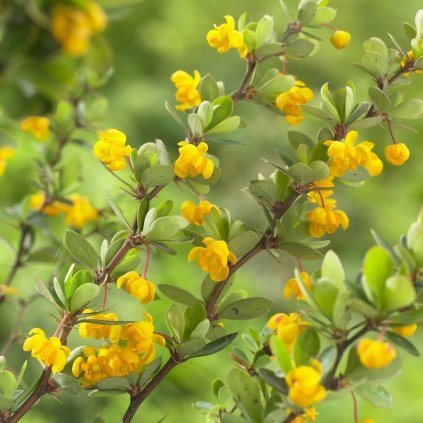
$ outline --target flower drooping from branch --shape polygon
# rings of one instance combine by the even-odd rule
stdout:
[[[23,131],[31,133],[38,141],[44,141],[48,138],[49,132],[49,119],[44,117],[36,116],[31,116],[21,121],[20,127]]]
[[[141,276],[135,271],[131,271],[119,277],[116,283],[117,288],[122,288],[132,296],[137,299],[143,304],[147,304],[153,301],[155,297],[156,289],[154,283],[148,280]]]
[[[304,296],[301,291],[298,285],[296,278],[290,278],[286,283],[284,289],[284,296],[288,301],[293,295],[298,300],[305,300]],[[300,276],[304,283],[307,288],[310,289],[311,287],[311,282],[310,275],[306,272],[302,272],[301,271]]]
[[[201,200],[198,205],[191,201],[184,201],[181,206],[181,214],[184,218],[188,220],[189,223],[199,226],[203,225],[204,221],[204,217],[209,214],[213,208],[218,209],[215,205],[205,200]]]
[[[294,87],[285,92],[280,93],[276,98],[275,103],[276,107],[285,113],[285,118],[286,122],[292,125],[296,125],[300,123],[303,119],[301,105],[305,105],[313,99],[314,95],[310,88],[306,87],[305,83],[296,79]]]
[[[66,360],[70,353],[70,349],[66,346],[61,344],[60,338],[55,337],[47,338],[43,330],[39,328],[34,328],[29,333],[30,337],[26,339],[23,345],[23,351],[31,351],[31,356],[39,360],[45,365],[52,368],[52,372],[55,373],[62,371],[66,364]]]
[[[207,247],[195,247],[189,252],[188,259],[191,263],[195,259],[203,271],[209,273],[212,280],[218,282],[225,280],[229,274],[229,263],[236,264],[236,256],[229,250],[226,242],[222,240],[215,240],[210,237],[203,238],[203,243]]]
[[[286,382],[289,388],[288,396],[290,400],[300,407],[308,407],[324,399],[326,395],[326,389],[321,385],[322,365],[316,360],[312,360],[312,366],[300,366],[291,370],[286,376]]]
[[[227,14],[225,17],[226,22],[218,26],[214,25],[214,29],[210,30],[207,34],[207,41],[210,46],[217,49],[218,53],[223,54],[228,52],[231,48],[237,49],[240,57],[243,58],[245,57],[248,51],[246,44],[245,45],[243,34],[239,31],[235,29],[235,21],[233,17]]]
[[[396,358],[397,354],[396,350],[391,344],[377,340],[373,340],[368,338],[364,338],[359,341],[357,347],[357,351],[360,361],[365,367],[370,368],[381,368],[389,366],[392,361]]]
[[[109,170],[114,171],[124,169],[126,165],[125,157],[130,156],[132,149],[130,145],[125,145],[126,141],[126,135],[121,131],[114,129],[110,129],[99,132],[99,139],[93,147],[93,152],[96,158],[98,158]]]
[[[351,35],[349,32],[341,30],[335,30],[331,37],[331,42],[334,47],[338,49],[342,49],[347,47],[350,44],[351,40]]]
[[[308,323],[301,320],[301,315],[297,313],[290,313],[289,315],[284,313],[277,313],[271,317],[267,323],[268,328],[276,333],[277,337],[281,339],[286,346],[288,351],[292,351],[295,341],[297,337],[306,326],[308,326]]]
[[[343,211],[336,208],[336,200],[332,199],[326,199],[325,202],[324,207],[320,206],[313,209],[306,214],[306,220],[310,221],[309,231],[312,237],[318,238],[323,236],[326,233],[333,234],[340,225],[345,231],[350,223],[347,214]]]
[[[79,324],[79,333],[82,338],[86,339],[90,337],[98,340],[102,338],[108,339],[112,342],[118,342],[120,337],[121,329],[121,325],[115,325],[83,322]],[[85,309],[82,314],[91,314],[83,319],[90,320],[119,321],[118,317],[116,313],[104,313],[92,314],[93,310],[89,309]]]
[[[201,103],[201,97],[199,92],[198,87],[200,83],[201,77],[200,73],[196,70],[194,72],[194,78],[186,72],[181,70],[178,70],[172,74],[171,79],[175,86],[177,90],[176,95],[175,93],[176,101],[181,104],[176,106],[176,109],[182,111],[193,108],[197,106]]]
[[[179,178],[184,179],[197,176],[202,175],[204,179],[208,179],[212,176],[214,169],[214,164],[212,160],[204,156],[208,149],[206,142],[200,142],[197,146],[186,141],[182,141],[177,144],[180,146],[179,151],[179,156],[174,164],[174,169],[175,173]]]
[[[399,166],[403,164],[409,159],[410,153],[408,147],[403,143],[397,143],[387,146],[385,149],[385,156],[388,162],[395,166]]]
[[[85,54],[89,46],[91,37],[96,33],[101,32],[105,29],[107,18],[102,8],[96,2],[88,2],[84,8],[80,8],[69,5],[61,4],[55,6],[52,11],[51,24],[51,31],[53,36],[63,48],[66,53],[73,56],[80,56]]]
[[[339,177],[349,170],[355,170],[359,165],[366,169],[371,176],[377,176],[383,171],[383,163],[376,154],[372,152],[374,145],[375,144],[369,141],[364,141],[356,145],[354,145],[358,135],[357,131],[351,131],[347,133],[344,141],[339,141],[329,140],[324,142],[328,147],[328,155],[330,159],[330,168],[331,174],[335,177]]]

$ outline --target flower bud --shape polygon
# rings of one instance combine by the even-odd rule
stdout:
[[[408,160],[410,153],[408,147],[403,143],[394,144],[390,145],[385,148],[385,156],[388,162],[395,166],[400,166]]]
[[[334,47],[338,49],[342,49],[347,47],[350,44],[351,40],[351,34],[345,31],[338,30],[333,33],[333,34],[331,38],[331,42]]]

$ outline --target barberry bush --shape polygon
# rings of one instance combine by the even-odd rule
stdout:
[[[387,27],[379,4],[353,5],[317,0],[269,2],[238,14],[238,7],[210,6],[210,17],[197,9],[199,5],[171,2],[168,11],[179,17],[179,27],[171,29],[153,15],[164,11],[158,6],[131,2],[35,1],[4,4],[0,59],[2,63],[0,173],[3,265],[0,288],[0,305],[4,318],[0,368],[0,422],[68,419],[86,421],[180,421],[183,410],[185,420],[234,423],[334,421],[368,422],[421,419],[423,413],[400,404],[409,401],[400,388],[418,381],[419,324],[423,318],[422,301],[423,233],[417,142],[423,106],[421,75],[423,71],[423,9],[398,10],[405,22],[395,15]],[[136,70],[127,36],[152,50],[141,61],[144,72],[171,63],[175,66],[151,85]],[[348,12],[371,22],[364,36],[348,18]],[[389,381],[396,381],[391,395]]]

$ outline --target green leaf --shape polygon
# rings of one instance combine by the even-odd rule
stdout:
[[[300,7],[298,15],[298,21],[299,21],[304,25],[305,25],[311,21],[315,15],[318,9],[317,2],[313,0],[309,1],[304,1],[300,3]]]
[[[317,44],[313,41],[309,39],[305,38],[298,38],[288,43],[286,50],[287,55],[293,58],[303,59],[306,58],[312,54],[316,48]]]
[[[346,290],[342,290],[337,293],[334,305],[332,315],[332,320],[335,326],[336,327],[343,330],[346,330],[349,321],[351,317],[350,309],[351,301],[351,293]]]
[[[270,340],[270,346],[272,353],[276,358],[281,368],[287,375],[292,368],[291,358],[288,351],[286,346],[281,339],[276,336],[272,336]]]
[[[169,216],[165,216],[155,219],[149,228],[144,234],[147,239],[153,241],[163,241],[168,240],[174,237],[179,232],[180,228],[178,224],[173,217]]]
[[[420,353],[418,349],[407,339],[393,332],[386,332],[385,335],[386,339],[390,341],[399,347],[403,349],[413,356],[420,356]]]
[[[95,250],[82,235],[79,234],[70,230],[65,234],[65,245],[71,256],[89,268],[95,270],[100,259],[100,258]]]
[[[337,348],[334,346],[329,346],[323,350],[318,358],[318,360],[321,364],[323,368],[322,379],[323,380],[325,380],[325,378],[330,372],[335,364],[337,356]]]
[[[339,289],[345,288],[345,273],[341,262],[339,258],[333,250],[329,250],[324,256],[321,268],[321,276],[328,279]]]
[[[379,124],[384,120],[384,116],[378,116],[374,117],[370,117],[355,121],[348,125],[348,129],[351,130],[355,130],[368,128],[373,127]]]
[[[185,123],[183,121],[180,116],[178,112],[173,105],[172,105],[167,101],[165,101],[165,107],[168,112],[173,119],[179,124],[184,127],[186,127]],[[203,95],[202,98],[204,98]]]
[[[372,301],[376,306],[381,307],[382,305],[384,288],[386,279],[392,274],[393,268],[392,260],[388,252],[383,248],[379,246],[373,246],[367,253],[364,259],[363,268],[362,285],[368,299]]]
[[[206,74],[201,80],[199,87],[200,94],[202,99],[208,101],[212,102],[213,101],[220,95],[219,87],[216,81],[212,75],[210,74]]]
[[[272,17],[268,15],[264,15],[260,20],[257,25],[256,32],[256,41],[255,45],[256,49],[263,45],[267,41],[271,34],[273,30],[273,25],[274,25]]]
[[[69,279],[65,285],[66,298],[69,301],[76,290],[76,289],[84,284],[89,283],[94,283],[94,277],[89,271],[83,270],[77,272]],[[57,289],[56,292],[57,294]]]
[[[200,118],[201,122],[201,127],[203,128],[207,127],[211,120],[213,115],[213,108],[210,102],[208,101],[204,101],[199,105],[197,113]]]
[[[12,399],[13,394],[14,394],[17,387],[15,376],[10,371],[6,370],[2,370],[1,372],[0,370],[0,391],[2,392],[3,396],[7,398],[8,399]]]
[[[130,231],[132,231],[132,227],[131,226],[125,217],[123,213],[120,209],[118,205],[114,203],[112,199],[109,197],[107,197],[107,200],[109,205],[121,223]]]
[[[402,275],[393,275],[386,280],[383,292],[382,305],[382,310],[390,311],[400,309],[410,305],[414,302],[416,298],[416,294],[414,286],[409,277]]]
[[[188,305],[199,300],[189,292],[183,289],[173,285],[165,284],[158,284],[157,286],[162,294],[171,299],[182,304]]]
[[[312,169],[313,173],[313,181],[319,181],[325,179],[329,176],[330,172],[329,166],[328,166],[326,162],[319,160],[317,160],[310,163],[310,168]]]
[[[263,410],[261,402],[259,387],[250,375],[240,368],[234,367],[229,372],[227,378],[227,384],[233,396],[236,403],[239,407],[243,415],[245,415],[251,423],[261,423],[261,417]]]
[[[288,131],[288,139],[290,143],[293,147],[295,149],[297,149],[300,144],[303,144],[311,148],[315,145],[315,142],[309,137],[303,133],[302,132],[294,131]]]
[[[379,112],[386,112],[390,109],[391,105],[391,103],[388,97],[385,93],[385,92],[380,89],[376,87],[370,87],[369,90],[369,95],[374,105]]]
[[[166,317],[166,324],[168,329],[171,333],[174,338],[179,342],[181,342],[183,338],[184,329],[185,325],[184,315],[178,307],[177,305],[172,305],[169,310]]]
[[[278,75],[263,83],[257,90],[257,94],[261,97],[263,97],[271,101],[275,99],[280,93],[288,91],[295,83],[295,79],[291,76]]]
[[[203,128],[202,124],[201,119],[196,113],[193,113],[188,115],[188,124],[192,133],[193,134],[195,138],[201,138],[203,135]]]
[[[189,305],[185,311],[184,316],[184,323],[185,321],[184,328],[183,339],[186,340],[189,338],[196,327],[207,318],[207,316],[204,304],[197,300],[197,301]]]
[[[217,286],[216,282],[215,282],[211,280],[209,275],[207,275],[204,279],[201,286],[201,294],[203,301],[207,302],[209,298],[216,288]]]
[[[212,104],[213,106],[213,117],[211,121],[208,126],[204,129],[206,132],[227,118],[232,114],[233,108],[233,101],[231,97],[227,96],[220,96],[214,100]]]
[[[239,128],[241,121],[240,117],[238,116],[232,116],[222,121],[210,129],[206,131],[205,130],[205,134],[215,134],[219,133],[232,132]]]
[[[219,319],[236,320],[246,320],[255,318],[260,316],[266,313],[270,308],[273,303],[274,302],[266,298],[256,297],[249,298],[237,301],[225,307],[218,315]]]
[[[288,395],[288,388],[286,384],[284,379],[279,375],[275,374],[276,373],[266,368],[259,368],[258,373],[260,377],[264,382],[285,395]]]
[[[104,379],[98,381],[97,384],[97,388],[100,390],[121,390],[128,391],[132,388],[131,387],[127,378],[125,377],[112,377]]]
[[[319,6],[314,16],[308,23],[311,27],[311,25],[315,26],[319,26],[323,24],[326,24],[334,20],[337,12],[336,9],[329,7],[325,7]]]
[[[406,100],[394,108],[390,110],[389,114],[391,118],[408,119],[417,119],[422,117],[423,113],[423,100],[418,98],[413,98]]]
[[[81,308],[95,298],[100,292],[100,288],[96,285],[92,283],[87,283],[78,287],[74,293],[71,300],[71,304],[70,311],[73,313],[77,312]]]
[[[325,110],[322,109],[314,106],[308,105],[303,105],[301,106],[302,110],[311,115],[320,119],[330,122],[335,122],[336,118],[330,113]]]
[[[318,306],[319,310],[329,318],[333,319],[332,318],[334,308],[336,299],[339,291],[337,287],[329,280],[325,278],[321,278],[312,286],[312,290],[314,297],[314,299]]]
[[[382,385],[376,384],[374,385],[364,385],[360,386],[354,390],[355,393],[373,405],[377,407],[384,408],[392,408],[392,398],[389,392]]]
[[[140,378],[138,382],[138,386],[142,389],[160,369],[162,362],[162,357],[160,356],[155,359],[143,369]]]
[[[174,173],[172,167],[168,165],[155,165],[143,171],[141,177],[141,183],[143,187],[147,188],[159,186],[163,186],[173,181],[174,177]]]
[[[303,244],[295,242],[285,241],[287,242],[279,242],[276,247],[276,248],[284,251],[295,257],[306,260],[313,260],[320,259],[322,255],[321,253]]]
[[[237,258],[239,258],[243,256],[255,247],[258,243],[259,239],[256,233],[251,230],[249,230],[231,239],[228,245],[229,250],[234,253]]]
[[[81,395],[82,394],[82,390],[80,386],[80,382],[74,377],[63,373],[58,373],[54,375],[54,379],[57,384],[58,384],[62,391],[66,392],[68,394],[76,397]]]
[[[205,338],[200,338],[192,337],[177,346],[177,351],[179,356],[185,359],[187,359],[190,355],[203,349],[206,344],[206,342]]]
[[[249,188],[249,193],[261,204],[270,206],[273,201],[277,200],[278,196],[277,190],[275,184],[270,180],[256,180],[251,182]]]
[[[35,279],[35,287],[39,294],[44,297],[47,301],[54,305],[55,305],[61,312],[63,307],[59,304],[58,304],[56,300],[53,296],[48,287],[42,282],[38,279]]]
[[[294,347],[294,354],[296,366],[309,365],[311,358],[316,358],[319,352],[320,348],[320,340],[316,330],[311,328],[307,328],[307,329],[300,333],[295,342]]]
[[[293,180],[297,182],[301,185],[305,185],[313,181],[313,172],[312,168],[308,166],[303,163],[296,163],[290,167],[288,171],[288,173]]]
[[[232,343],[238,334],[236,331],[236,333],[232,333],[216,339],[206,344],[201,350],[189,355],[188,358],[190,359],[196,357],[200,357],[214,354],[222,350]]]
[[[96,390],[98,389],[89,392],[88,396],[93,397],[113,397],[125,394],[127,394],[127,391],[123,390]]]

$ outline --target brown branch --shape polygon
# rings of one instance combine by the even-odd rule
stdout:
[[[298,415],[298,414],[291,412],[283,422],[284,423],[290,423],[294,421]]]
[[[257,64],[257,60],[254,53],[247,53],[246,60],[247,64],[245,73],[241,82],[240,86],[236,92],[232,95],[232,99],[235,101],[241,100],[245,98],[247,94],[247,85],[254,71]]]

